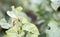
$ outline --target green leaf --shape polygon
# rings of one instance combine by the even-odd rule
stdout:
[[[39,35],[39,32],[37,28],[34,24],[28,23],[24,25],[23,25],[22,29],[26,31],[30,32],[34,34]]]
[[[0,26],[5,29],[9,29],[12,25],[11,25],[8,23],[7,22],[4,18],[0,20]]]
[[[31,22],[31,18],[27,16],[28,15],[24,12],[21,12],[19,17],[23,17],[27,19],[30,23]]]
[[[38,37],[38,35],[34,34],[28,32],[26,36],[27,37]]]
[[[12,37],[19,37],[17,36],[21,37],[25,34],[21,29],[20,31],[20,27],[16,26],[14,26],[14,27],[6,31],[7,35],[10,35]]]
[[[46,30],[47,37],[60,37],[60,28],[58,27],[60,27],[58,23],[59,22],[57,22],[53,20],[51,20],[48,24],[48,26],[51,28]]]
[[[56,28],[58,26],[58,22],[54,21],[56,20],[51,20],[48,24],[48,26],[52,28]]]
[[[16,14],[12,11],[7,11],[7,14],[12,18],[17,18]]]
[[[20,19],[23,24],[29,23],[29,22],[26,18],[22,17],[19,17],[22,19]]]
[[[60,5],[60,0],[50,0],[52,1],[51,5],[53,8],[53,9],[57,10],[57,9]]]
[[[7,14],[12,18],[16,18],[14,19],[18,18],[22,9],[22,7],[13,8],[15,7],[13,5],[12,7],[12,11],[7,11]]]
[[[10,35],[12,37],[12,36],[16,36],[17,37],[17,36],[22,37],[24,37],[25,33],[24,31],[26,31],[30,33],[30,32],[34,34],[29,35],[31,34],[27,35],[29,34],[26,34],[26,37],[29,36],[34,37],[32,36],[37,36],[38,37],[39,33],[39,32],[35,25],[28,22],[27,19],[26,19],[23,17],[21,17],[21,21],[23,22],[17,22],[17,24],[13,27],[10,29],[6,31],[7,35]],[[23,24],[22,25],[22,23],[23,23]],[[21,30],[21,28],[22,28],[22,29]]]

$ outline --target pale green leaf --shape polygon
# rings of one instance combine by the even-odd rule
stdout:
[[[26,18],[22,17],[20,17],[21,22],[24,24],[29,23],[29,22]]]
[[[7,11],[7,14],[12,18],[17,18],[16,14],[12,11]]]
[[[39,32],[37,28],[34,24],[28,23],[24,25],[23,25],[22,29],[27,31],[30,32],[35,33],[33,34],[39,35]]]
[[[60,37],[60,28],[57,26],[59,26],[57,22],[53,20],[51,20],[48,24],[48,25],[50,28],[50,30],[46,30],[47,37]]]
[[[38,35],[30,33],[27,33],[26,37],[38,37]]]
[[[18,26],[14,26],[14,27],[6,31],[7,35],[10,35],[12,37],[19,37],[17,36],[22,37],[25,33],[21,30],[20,29]],[[19,34],[18,32],[19,30]]]
[[[12,18],[18,18],[20,14],[21,10],[22,12],[22,7],[17,7],[16,9],[13,5],[12,7],[12,11],[7,11],[7,14]]]
[[[7,22],[4,18],[0,20],[0,26],[5,29],[9,29],[12,25],[11,25],[8,23]]]
[[[57,10],[57,9],[60,5],[60,0],[50,0],[52,1],[51,5],[53,8],[53,9]]]

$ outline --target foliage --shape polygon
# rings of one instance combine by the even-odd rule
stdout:
[[[3,37],[60,37],[60,29],[59,29],[60,28],[60,0],[0,0],[1,2],[0,2],[0,6],[1,8],[0,8],[0,30],[2,34],[1,34],[1,37],[3,36]],[[35,19],[33,23],[33,19]],[[35,18],[35,17],[37,17]],[[13,6],[14,5],[14,6]],[[12,6],[12,7],[11,6]],[[11,7],[11,8],[10,8]],[[12,9],[11,8],[12,8]],[[9,11],[8,11],[9,10]],[[31,23],[32,22],[32,23]]]
[[[24,16],[21,16],[22,11],[21,13],[22,9],[22,7],[17,7],[16,9],[13,5],[12,7],[12,11],[7,11],[7,13],[10,17],[12,21],[10,21],[10,24],[8,23],[9,21],[7,22],[4,18],[0,20],[0,26],[5,29],[9,29],[6,31],[7,36],[6,34],[4,37],[34,37],[32,36],[37,37],[38,37],[39,33],[39,32],[36,26],[28,21]]]

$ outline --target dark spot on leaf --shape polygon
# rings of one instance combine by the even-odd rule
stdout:
[[[49,26],[48,30],[52,29],[50,28]]]
[[[58,12],[60,12],[60,5],[57,9]]]

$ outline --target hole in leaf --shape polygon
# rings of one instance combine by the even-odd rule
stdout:
[[[52,28],[48,27],[48,31],[49,30]]]
[[[60,12],[60,5],[57,9],[58,12]]]

